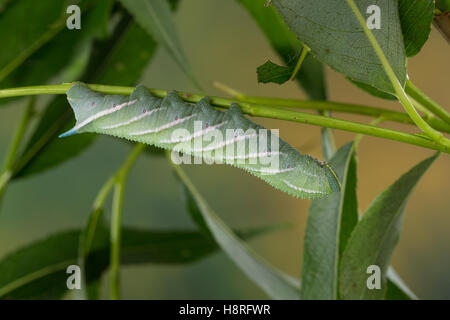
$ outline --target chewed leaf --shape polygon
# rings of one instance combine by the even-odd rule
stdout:
[[[67,93],[68,100],[75,113],[76,121],[75,127],[61,136],[66,136],[78,133],[89,132],[106,134],[171,150],[201,159],[206,163],[224,163],[243,169],[260,178],[280,190],[301,198],[318,198],[339,190],[339,181],[329,165],[307,155],[302,155],[272,132],[244,117],[237,105],[233,105],[227,112],[218,111],[210,105],[207,98],[203,99],[195,105],[185,102],[174,91],[161,99],[150,94],[146,87],[138,86],[130,96],[116,95],[105,95],[92,91],[82,84],[76,84]],[[179,159],[190,161],[190,157]]]
[[[335,70],[342,73],[351,79],[374,87],[384,92],[395,94],[395,91],[373,47],[351,9],[345,1],[337,0],[272,0],[273,4],[289,27],[303,43],[311,49],[311,54],[320,61],[327,64]],[[369,24],[375,24],[371,30],[393,70],[399,82],[404,86],[406,79],[406,60],[399,18],[397,0],[359,0],[355,3]]]
[[[294,70],[294,67],[287,67],[278,65],[268,60],[267,62],[257,68],[258,82],[263,83],[272,83],[283,84],[289,80]]]

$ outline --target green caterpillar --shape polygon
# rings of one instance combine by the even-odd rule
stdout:
[[[340,190],[339,180],[329,165],[308,155],[302,155],[295,149],[272,133],[264,137],[265,128],[244,117],[237,105],[233,104],[227,112],[218,111],[210,105],[207,97],[194,105],[183,101],[175,92],[171,92],[163,99],[151,95],[145,87],[139,85],[130,96],[116,95],[105,95],[92,91],[82,84],[75,84],[67,93],[68,100],[75,114],[76,122],[75,127],[60,136],[63,137],[78,133],[91,132],[110,135],[175,151],[204,160],[208,163],[215,162],[225,163],[244,169],[278,189],[300,198],[318,198]],[[214,137],[213,141],[203,147],[203,140],[211,141]]]

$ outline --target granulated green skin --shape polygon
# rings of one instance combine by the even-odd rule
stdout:
[[[92,91],[82,84],[76,84],[66,94],[77,121],[75,127],[61,136],[66,136],[78,133],[90,132],[110,135],[179,152],[201,158],[206,162],[219,161],[243,169],[260,178],[279,190],[301,198],[316,198],[325,196],[340,189],[339,181],[331,168],[308,155],[303,155],[279,138],[279,149],[271,151],[271,140],[278,137],[268,131],[266,148],[254,150],[249,147],[248,139],[259,139],[258,135],[253,137],[248,134],[248,129],[260,130],[265,128],[244,117],[237,105],[232,105],[227,112],[219,111],[212,107],[206,97],[194,105],[183,101],[175,92],[171,92],[163,99],[151,95],[145,87],[139,85],[130,96],[116,95],[105,95]],[[223,140],[219,142],[212,137],[198,147],[197,141],[204,139],[214,131],[222,134]],[[262,162],[277,154],[279,158],[279,167],[270,169],[268,162]],[[236,151],[239,143],[247,142],[241,152],[231,157],[226,151],[233,147]],[[243,130],[227,138],[226,129]],[[185,129],[186,135],[177,137],[174,133],[178,129]],[[201,121],[202,125],[200,130],[194,131],[194,121]],[[254,159],[259,156],[257,163],[250,163],[249,159]],[[243,164],[241,158],[248,158]],[[241,159],[236,158],[240,155]]]

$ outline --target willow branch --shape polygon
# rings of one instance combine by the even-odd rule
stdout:
[[[245,102],[239,102],[242,112],[252,116],[283,120],[331,128],[374,136],[391,140],[405,143],[443,152],[450,153],[450,147],[420,135],[411,134],[389,129],[375,127],[370,125],[355,122],[302,112],[295,110],[287,110],[286,108],[256,104]],[[72,82],[68,84],[26,87],[8,89],[0,90],[0,97],[6,97],[49,94],[64,94],[73,86]],[[131,94],[134,89],[133,87],[125,87],[94,84],[86,84],[90,89],[105,94],[118,94],[127,95]],[[228,108],[236,100],[218,97],[210,97],[211,104],[219,108]],[[179,96],[187,102],[195,103],[200,101],[205,96],[186,92],[178,92]],[[148,89],[150,93],[161,98],[167,96],[168,90],[152,89]]]

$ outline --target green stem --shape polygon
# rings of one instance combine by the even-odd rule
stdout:
[[[382,116],[385,120],[407,124],[414,124],[410,117],[404,113],[387,109],[355,104],[342,103],[325,101],[317,101],[290,99],[246,96],[239,92],[220,83],[215,82],[215,86],[240,101],[255,104],[259,104],[267,106],[275,106],[293,108],[297,109],[330,111],[334,112],[356,114],[375,117]],[[0,90],[0,98],[5,97],[52,94],[65,94],[73,84],[69,84],[25,87],[6,89]],[[133,91],[134,87],[126,87],[91,84],[86,85],[92,90],[107,94],[118,94],[129,95]],[[439,130],[450,133],[450,125],[438,119],[434,118],[429,120],[430,125]],[[192,95],[186,92],[180,92],[180,94],[186,101],[197,102],[205,96],[197,95]],[[161,96],[165,95],[166,90],[160,90],[150,89],[150,91],[155,91]],[[234,101],[225,98],[211,97],[221,99],[228,105]]]
[[[354,139],[354,143],[353,147],[355,151],[357,150],[361,141],[364,136],[363,134],[358,134]],[[379,117],[370,122],[370,125],[375,126],[385,121],[386,120],[382,117]]]
[[[346,0],[363,29],[368,39],[372,45],[387,75],[391,82],[397,97],[404,108],[416,125],[427,135],[439,144],[450,148],[450,140],[446,139],[441,133],[435,130],[422,119],[420,115],[415,109],[390,65],[390,64],[378,42],[372,32],[367,26],[365,20],[354,1],[355,0]]]
[[[102,214],[102,209],[107,198],[114,186],[116,181],[116,173],[110,177],[100,190],[94,202],[91,215],[89,219],[87,228],[82,240],[80,243],[82,244],[81,249],[80,255],[84,260],[89,254],[94,238],[98,223]]]
[[[5,189],[7,184],[10,180],[13,174],[13,167],[16,155],[21,143],[23,137],[32,114],[34,110],[35,100],[34,98],[31,98],[29,102],[26,106],[24,111],[20,119],[12,139],[11,144],[7,152],[3,168],[1,172],[0,179],[0,197]]]
[[[216,81],[212,84],[218,89],[223,91],[231,96],[237,100],[241,102],[255,102],[264,105],[284,106],[279,102],[288,102],[288,104],[294,102],[292,107],[295,107],[299,104],[305,103],[309,105],[310,101],[293,100],[283,99],[270,98],[258,97],[250,97],[226,85]],[[335,153],[336,149],[334,137],[331,129],[324,126],[321,130],[321,135],[322,149],[323,155],[326,160],[330,160]],[[331,117],[331,112],[327,110],[320,110],[316,109],[320,115]],[[316,106],[316,103],[327,102],[325,101],[314,101],[311,106]],[[405,116],[409,119],[409,117]]]
[[[305,110],[330,111],[332,112],[354,114],[373,117],[375,118],[382,117],[387,121],[391,121],[405,124],[414,125],[414,123],[408,114],[388,109],[363,105],[325,101],[304,100],[280,98],[263,97],[247,96],[224,84],[218,82],[214,82],[214,86],[220,90],[228,94],[235,99],[244,102],[268,106],[275,106],[282,107]],[[443,132],[450,133],[450,125],[441,120],[434,117],[427,117],[426,121],[434,128]]]
[[[295,68],[289,80],[294,81],[303,63],[307,56],[310,51],[310,48],[305,45],[303,45],[303,49],[301,53],[301,55]]]
[[[442,107],[427,96],[409,80],[407,80],[405,89],[407,94],[418,102],[431,112],[440,118],[448,124],[450,124],[450,113]]]
[[[130,170],[135,162],[138,156],[145,147],[143,144],[138,144],[129,156],[120,170],[117,172],[114,187],[114,192],[112,210],[111,227],[110,244],[111,242],[110,261],[110,298],[116,300],[120,298],[120,274],[119,270],[120,264],[120,252],[121,230],[122,211],[124,194],[125,182]]]
[[[0,98],[35,95],[61,94],[65,94],[75,83],[65,83],[58,85],[52,85],[32,86],[15,88],[3,89],[0,90]],[[103,93],[108,94],[117,94],[128,95],[132,92],[134,88],[130,87],[115,86],[96,84],[88,84],[87,86],[92,90]]]
[[[119,272],[120,258],[120,247],[121,225],[121,221],[123,201],[123,194],[124,186],[123,181],[115,183],[114,190],[113,205],[112,209],[111,232],[111,241],[110,264],[110,297],[112,300],[116,300],[120,299],[120,276]]]
[[[409,97],[411,101],[417,110],[422,113],[422,116],[424,120],[428,122],[428,119],[433,118],[434,116],[431,112],[416,100],[414,98],[410,97]]]
[[[368,125],[340,119],[300,112],[295,110],[286,110],[285,108],[254,104],[243,102],[239,104],[243,112],[252,116],[270,118],[320,126],[369,135],[418,146],[426,148],[450,153],[450,147],[421,136]],[[68,84],[44,86],[26,87],[0,90],[0,98],[12,96],[44,94],[64,94],[73,84]],[[92,90],[107,94],[120,94],[127,95],[131,94],[134,89],[133,87],[121,87],[93,84],[86,85]],[[235,100],[217,97],[210,97],[211,104],[220,108],[229,108],[231,103]],[[195,103],[200,101],[204,96],[185,92],[179,92],[180,97],[188,102]],[[148,89],[152,94],[161,98],[167,96],[168,90]]]

